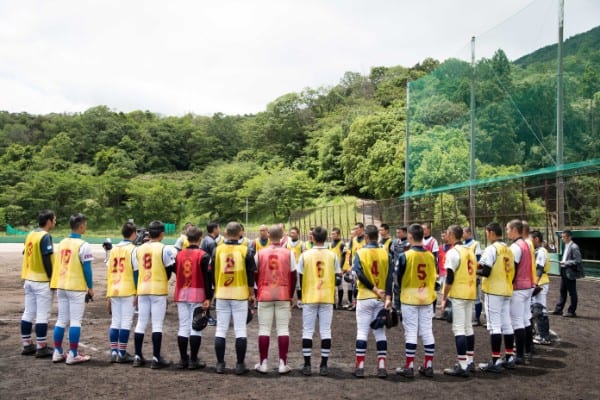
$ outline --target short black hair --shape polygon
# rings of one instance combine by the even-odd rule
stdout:
[[[408,232],[412,237],[415,242],[421,242],[423,239],[424,235],[424,231],[423,227],[419,224],[411,224],[408,229]]]
[[[207,233],[211,234],[212,232],[213,234],[214,229],[220,226],[220,224],[219,223],[215,221],[212,221],[207,224]]]
[[[39,212],[38,217],[38,223],[39,227],[43,227],[48,223],[46,222],[50,221],[54,220],[55,216],[54,212],[51,210],[47,209]]]
[[[165,233],[165,226],[163,222],[161,221],[156,220],[149,223],[148,227],[149,237],[153,239],[155,239],[159,237],[161,233]]]
[[[521,220],[517,219],[513,219],[507,224],[510,229],[516,228],[516,229],[520,236],[521,235],[523,234],[523,224]]]
[[[572,237],[572,231],[568,229],[566,229],[561,232],[564,233],[566,236],[571,237]]]
[[[502,228],[499,223],[495,222],[490,222],[486,227],[486,231],[488,231],[492,232],[498,237],[502,237]]]
[[[383,230],[389,231],[389,225],[386,223],[382,223],[380,226],[380,228],[385,229]]]
[[[374,225],[367,225],[365,228],[365,234],[369,240],[370,241],[377,241],[378,239],[379,233],[378,228]]]
[[[135,224],[132,222],[126,222],[122,227],[121,231],[122,235],[124,238],[128,238],[132,236],[133,234],[137,232],[137,228]]]
[[[312,234],[313,238],[316,243],[323,243],[326,241],[327,237],[327,230],[320,226],[316,227],[312,229]]]
[[[463,232],[463,230],[461,226],[455,224],[448,226],[448,231],[452,232],[453,236],[459,241],[462,240]]]
[[[71,215],[69,221],[70,226],[73,231],[77,230],[80,226],[86,223],[87,223],[87,218],[84,214],[80,213],[76,213],[76,214]]]
[[[189,242],[193,242],[194,243],[199,241],[203,234],[202,230],[195,226],[191,226],[193,227],[190,227],[186,235],[188,239]]]
[[[538,230],[534,230],[530,232],[532,238],[538,238],[540,242],[543,242],[543,233]]]

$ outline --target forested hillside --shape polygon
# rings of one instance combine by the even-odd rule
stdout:
[[[242,219],[246,205],[253,220],[286,220],[292,210],[309,206],[330,196],[348,194],[380,199],[400,196],[404,190],[406,111],[406,87],[409,80],[415,94],[411,101],[411,189],[431,188],[468,179],[468,135],[471,69],[468,63],[453,59],[441,63],[429,58],[412,67],[372,67],[368,76],[347,71],[336,85],[281,95],[257,115],[165,116],[148,111],[117,112],[104,105],[80,113],[39,115],[0,112],[0,225],[25,226],[32,221],[40,208],[53,208],[64,222],[70,213],[84,211],[97,227],[115,227],[129,217],[143,223],[156,218],[173,222]],[[476,131],[478,178],[552,165],[556,130],[555,110],[556,72],[549,66],[551,49],[544,49],[511,63],[500,48],[492,58],[477,62],[477,122]],[[600,65],[599,28],[565,41],[565,162],[599,158],[598,126],[600,122]]]

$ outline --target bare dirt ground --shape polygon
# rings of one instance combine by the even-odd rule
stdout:
[[[376,378],[375,345],[371,336],[367,353],[367,378],[360,380],[352,375],[354,368],[355,317],[353,312],[342,310],[334,312],[332,349],[330,358],[331,376],[318,377],[319,337],[315,336],[313,354],[313,377],[304,377],[299,370],[302,366],[301,339],[301,310],[294,310],[290,329],[291,335],[289,362],[295,371],[285,376],[279,376],[275,371],[261,376],[253,370],[243,376],[236,376],[231,368],[235,366],[234,341],[231,331],[227,341],[226,363],[229,369],[225,375],[216,375],[213,343],[214,327],[205,328],[200,354],[209,365],[205,369],[192,371],[175,369],[155,370],[108,363],[108,331],[110,320],[105,308],[105,274],[102,248],[95,246],[94,276],[96,299],[87,306],[82,329],[81,346],[83,351],[92,356],[92,361],[82,365],[52,364],[50,360],[21,356],[19,323],[22,311],[23,298],[20,270],[22,245],[2,244],[0,248],[0,291],[0,399],[46,398],[113,398],[143,399],[162,398],[249,399],[318,399],[323,398],[342,399],[401,398],[436,399],[446,398],[551,399],[600,399],[600,386],[596,380],[600,372],[600,312],[597,307],[599,282],[578,281],[580,301],[579,318],[572,319],[551,315],[551,328],[560,338],[551,346],[537,346],[537,353],[531,365],[494,375],[477,372],[467,379],[444,376],[441,369],[454,364],[455,350],[450,324],[439,320],[434,320],[434,332],[436,340],[435,377],[431,379],[420,377],[410,380],[394,375],[394,369],[404,363],[404,347],[402,327],[387,330],[389,346],[388,363],[389,376],[386,381]],[[170,301],[167,313],[163,343],[163,356],[177,362],[177,314],[175,305]],[[479,326],[476,330],[476,362],[486,362],[490,355],[488,333]],[[246,362],[251,369],[257,361],[257,319],[248,325],[248,351]],[[272,336],[269,358],[270,367],[275,367],[277,360],[276,338]],[[557,299],[559,279],[552,278],[549,304],[554,305]],[[151,354],[150,335],[147,331],[144,347],[146,357]],[[56,304],[51,315],[49,339],[56,316]],[[418,345],[417,364],[423,360],[422,345]],[[132,338],[128,350],[133,353]]]

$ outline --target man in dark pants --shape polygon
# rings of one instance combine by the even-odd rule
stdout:
[[[570,300],[570,305],[564,317],[576,317],[576,311],[578,299],[576,284],[576,279],[580,278],[584,276],[582,264],[582,258],[580,250],[577,244],[572,241],[572,232],[569,230],[564,230],[561,234],[561,238],[565,245],[562,259],[560,262],[560,273],[561,277],[559,302],[555,305],[554,315],[562,315],[563,309],[566,303],[568,293]]]

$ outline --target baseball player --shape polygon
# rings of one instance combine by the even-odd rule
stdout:
[[[403,253],[408,250],[410,245],[408,241],[407,234],[407,226],[401,226],[396,229],[396,238],[392,242],[391,248],[393,255],[393,263],[395,276],[393,286],[393,304],[395,309],[400,310],[401,304],[400,302],[399,287],[397,276],[397,268],[399,260]]]
[[[486,226],[486,237],[490,244],[484,251],[478,265],[477,275],[482,277],[481,287],[484,295],[484,303],[486,308],[487,326],[490,335],[492,358],[488,363],[480,363],[479,367],[482,371],[496,373],[502,372],[503,363],[510,363],[513,356],[514,333],[511,323],[510,306],[513,289],[512,283],[515,271],[513,254],[508,246],[502,240],[502,229],[498,223],[493,222]],[[501,359],[501,347],[503,337],[505,348],[505,359]]]
[[[304,303],[302,311],[303,326],[302,339],[302,349],[304,357],[304,366],[301,372],[306,376],[312,375],[311,366],[312,340],[315,328],[316,319],[319,318],[319,332],[321,339],[321,361],[319,374],[323,376],[328,375],[328,360],[331,348],[331,326],[333,314],[333,305],[335,301],[335,275],[341,275],[340,261],[335,253],[327,248],[325,244],[327,237],[327,230],[319,226],[312,229],[312,235],[314,242],[313,248],[306,251],[300,256],[297,267],[300,277],[303,294]]]
[[[214,274],[217,321],[215,336],[215,349],[217,361],[216,372],[220,374],[225,373],[225,365],[226,335],[232,318],[236,340],[235,344],[237,359],[235,372],[238,376],[249,371],[244,362],[247,348],[247,337],[246,320],[249,312],[248,307],[255,304],[254,275],[256,268],[254,258],[248,247],[240,244],[241,226],[238,222],[229,222],[226,227],[226,241],[215,249],[215,265]]]
[[[50,232],[56,225],[56,216],[52,210],[41,210],[38,215],[38,228],[28,234],[25,240],[24,256],[22,265],[21,278],[24,282],[24,289],[25,295],[24,310],[20,324],[22,344],[22,355],[34,355],[39,358],[52,356],[52,348],[47,346],[48,319],[52,303],[52,293],[50,289],[50,280],[52,276],[54,265],[53,244]],[[36,344],[32,343],[33,318],[36,322],[35,326]]]
[[[437,264],[438,259],[439,245],[436,238],[432,236],[430,224],[424,222],[422,225],[424,232],[423,247],[432,253]]]
[[[299,238],[299,229],[296,227],[291,227],[289,233],[290,235],[289,240],[286,241],[285,247],[292,251],[295,257],[295,261],[298,262],[300,255],[306,250],[304,242]],[[296,293],[297,299],[295,306],[297,308],[302,308],[302,294],[301,289],[300,282],[301,281],[297,280],[295,289]]]
[[[356,311],[357,330],[356,349],[356,362],[354,374],[357,378],[362,378],[366,375],[364,367],[367,345],[367,341],[371,323],[383,308],[390,309],[391,305],[393,270],[391,266],[390,253],[385,249],[378,246],[378,228],[374,225],[368,225],[365,230],[368,243],[364,247],[357,249],[353,262],[353,271],[356,275],[358,280],[358,291]],[[376,341],[378,377],[387,378],[386,362],[387,356],[387,340],[384,327],[372,330]]]
[[[175,261],[175,249],[169,246],[165,246],[162,242],[165,235],[165,225],[160,221],[152,221],[148,227],[150,240],[137,248],[135,261],[139,270],[137,289],[138,301],[138,320],[134,335],[135,353],[133,367],[142,367],[146,362],[142,354],[143,341],[147,324],[151,319],[153,354],[151,369],[159,369],[169,367],[171,363],[161,357],[162,334],[167,302],[168,288],[168,283]]]
[[[482,253],[481,247],[479,242],[473,238],[473,234],[471,229],[468,225],[463,228],[463,244],[474,252],[477,262],[480,260]],[[477,326],[481,326],[481,316],[483,305],[481,299],[481,278],[478,276],[476,281],[477,285],[477,290],[475,302],[475,310],[473,324]]]
[[[550,261],[548,253],[546,249],[543,245],[543,234],[537,230],[531,232],[535,250],[536,260],[536,286],[541,287],[539,293],[532,298],[532,305],[533,315],[536,320],[537,334],[534,339],[534,343],[544,345],[550,345],[551,343],[547,304],[547,296],[549,289],[549,278],[548,274],[550,265]]]
[[[287,364],[287,355],[289,347],[289,323],[291,315],[290,310],[296,280],[295,253],[282,246],[283,230],[280,223],[272,226],[269,231],[269,239],[271,244],[258,252],[257,257],[258,263],[257,284],[258,316],[259,330],[258,345],[260,357],[260,361],[254,369],[263,374],[268,372],[268,352],[273,318],[276,324],[279,353],[279,374],[286,374],[292,370]]]
[[[527,338],[527,329],[531,333],[531,325],[530,321],[531,313],[531,297],[534,285],[534,279],[533,268],[535,265],[535,253],[531,246],[523,238],[523,223],[519,220],[513,220],[508,223],[506,228],[508,238],[513,241],[510,247],[513,254],[515,267],[515,277],[513,283],[513,293],[511,299],[511,321],[515,336],[516,353],[516,357],[509,360],[504,364],[509,368],[514,367],[514,364],[523,364],[528,363],[531,357],[530,351],[525,354]]]
[[[85,305],[88,299],[93,299],[94,293],[92,279],[92,264],[93,256],[90,245],[81,238],[86,231],[87,219],[83,214],[78,213],[71,216],[69,221],[71,229],[69,236],[60,242],[57,249],[58,265],[53,270],[50,288],[57,289],[58,309],[58,315],[54,330],[54,352],[52,358],[53,362],[61,362],[65,360],[68,365],[72,365],[89,361],[91,357],[78,352],[78,347],[81,330],[81,321],[83,317]],[[62,347],[65,329],[69,323],[69,352],[65,357]]]
[[[348,257],[348,268],[346,281],[347,281],[349,305],[349,311],[356,311],[357,288],[356,279],[353,269],[354,259],[357,251],[361,248],[365,246],[366,242],[365,237],[364,224],[357,221],[351,232],[351,238],[349,246]]]
[[[174,245],[175,248],[178,252],[188,247],[189,245],[189,241],[187,235],[188,232],[190,228],[194,226],[194,224],[190,222],[185,222],[184,227],[182,234],[179,236]]]
[[[459,225],[451,225],[447,230],[446,240],[454,247],[446,253],[445,268],[447,273],[442,300],[442,309],[444,309],[448,298],[452,298],[452,328],[455,338],[458,362],[452,367],[444,370],[444,374],[455,376],[468,377],[470,370],[474,369],[473,361],[475,338],[471,321],[476,293],[476,275],[477,263],[474,253],[460,242],[464,232]]]
[[[422,226],[418,224],[412,224],[408,229],[408,239],[412,248],[399,257],[398,278],[400,289],[400,297],[403,320],[402,319],[405,335],[405,349],[406,357],[405,366],[396,370],[397,374],[410,378],[414,378],[414,361],[417,345],[417,338],[420,333],[424,347],[425,357],[424,364],[418,368],[419,374],[429,377],[433,377],[433,360],[435,349],[435,341],[432,328],[432,320],[434,313],[432,305],[437,296],[435,289],[436,275],[436,265],[432,254],[423,248],[422,241],[424,234]]]
[[[207,364],[198,358],[199,349],[201,344],[202,334],[192,328],[193,315],[196,308],[200,307],[205,310],[210,309],[210,300],[213,294],[212,272],[210,266],[210,256],[199,247],[202,236],[202,230],[192,225],[187,231],[188,246],[179,252],[176,257],[176,281],[174,299],[177,305],[179,321],[179,328],[177,340],[180,356],[180,362],[175,366],[179,369],[193,369],[204,368]],[[189,342],[190,355],[187,351]]]
[[[128,222],[123,225],[121,231],[124,239],[111,248],[107,262],[107,288],[106,295],[111,316],[111,323],[109,331],[110,350],[111,354],[110,359],[111,363],[133,363],[133,357],[126,352],[134,313],[134,301],[138,276],[137,263],[134,270],[134,263],[136,246],[132,243],[136,237],[136,225],[132,222]]]
[[[329,249],[333,251],[336,255],[340,261],[345,259],[345,245],[341,237],[341,233],[339,228],[334,227],[331,232],[331,241],[329,244]],[[337,307],[333,307],[342,310],[343,292],[342,280],[338,279],[340,285],[336,285],[337,291]]]
[[[444,266],[445,262],[446,253],[454,246],[449,244],[448,245],[446,236],[447,232],[445,230],[441,232],[441,245],[439,248],[437,264],[437,288],[439,293],[441,296],[447,274]],[[443,311],[440,316],[436,316],[436,319],[445,319]],[[434,313],[436,312],[437,298],[434,302]]]

